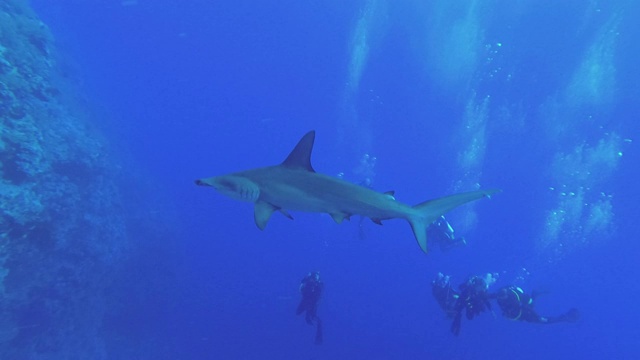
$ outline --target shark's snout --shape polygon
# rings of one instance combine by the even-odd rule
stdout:
[[[212,186],[201,179],[197,179],[196,181],[195,179],[195,184],[199,186]]]

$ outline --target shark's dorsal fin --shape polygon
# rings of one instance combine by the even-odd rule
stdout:
[[[311,165],[311,161],[310,160],[314,142],[315,138],[315,131],[313,130],[305,134],[300,140],[295,147],[281,165],[289,168],[293,168],[304,169],[311,172],[315,172]]]

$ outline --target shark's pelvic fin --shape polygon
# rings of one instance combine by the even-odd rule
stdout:
[[[471,201],[477,200],[484,197],[489,197],[501,190],[480,190],[451,195],[421,203],[413,207],[415,209],[419,211],[419,216],[408,219],[420,248],[426,253],[428,252],[426,230],[427,226],[434,222],[436,219],[452,209]]]
[[[281,211],[279,212],[281,213],[286,217],[291,220],[295,219],[292,217],[294,216],[289,215],[291,214],[289,213],[284,209],[281,208],[277,210]]]
[[[341,224],[342,223],[344,219],[350,220],[350,214],[342,213],[334,213],[330,214],[333,219],[337,224]]]
[[[310,160],[315,138],[315,131],[313,130],[305,134],[300,140],[295,147],[281,165],[290,168],[299,168],[307,170],[311,172],[315,172],[311,164]]]

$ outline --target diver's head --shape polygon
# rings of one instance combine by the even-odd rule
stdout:
[[[478,276],[474,276],[470,278],[469,279],[466,284],[467,287],[473,289],[474,292],[485,292],[488,288],[488,286],[483,277]]]
[[[508,298],[509,294],[511,291],[507,288],[501,288],[496,295],[496,298],[499,300],[504,300]]]
[[[444,275],[443,273],[439,272],[436,279],[433,280],[433,285],[438,285],[436,286],[444,287],[448,285],[450,281],[450,276],[448,275]]]
[[[499,274],[497,273],[487,273],[484,278],[487,288],[496,282],[499,276]]]
[[[310,274],[315,281],[320,281],[320,273],[319,271],[315,271],[311,273]]]

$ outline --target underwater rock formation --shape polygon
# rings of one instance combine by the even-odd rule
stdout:
[[[26,1],[14,0],[0,0],[0,209],[0,359],[56,359],[71,358],[100,359],[108,357],[99,333],[106,307],[103,295],[126,248],[126,237],[119,193],[103,142],[90,128],[87,121],[65,104],[60,93],[53,39],[46,25],[41,22],[30,9]]]

